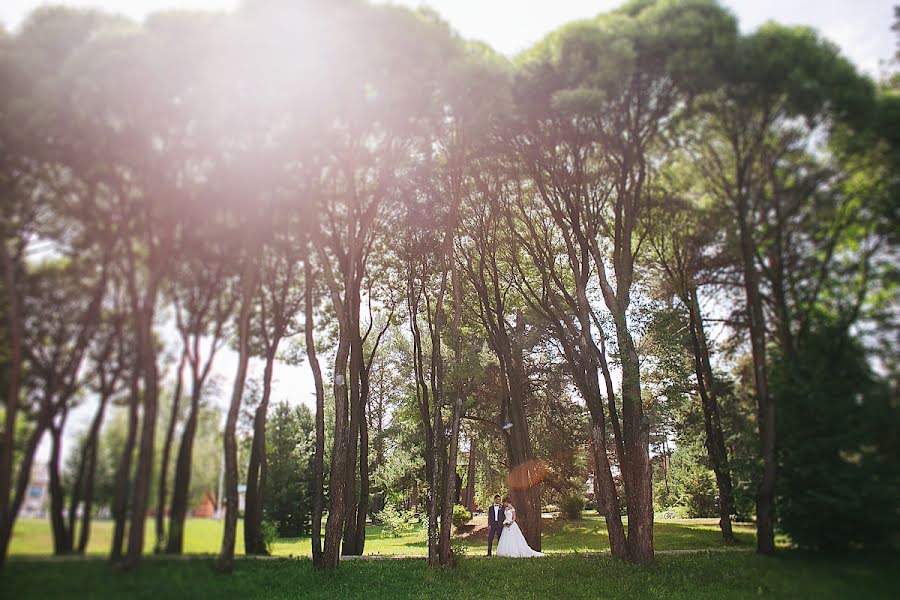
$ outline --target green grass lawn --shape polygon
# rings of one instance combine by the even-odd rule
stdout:
[[[604,519],[596,516],[588,516],[582,520],[571,522],[547,519],[543,524],[542,549],[549,553],[562,553],[608,551],[609,545]],[[724,546],[716,521],[711,519],[656,522],[655,526],[655,548],[659,550],[716,548]],[[423,530],[401,536],[386,535],[381,526],[368,526],[365,553],[375,555],[427,555],[426,537]],[[52,555],[52,537],[49,523],[42,519],[19,519],[16,524],[10,548],[10,555]],[[189,519],[186,524],[185,552],[191,554],[213,554],[218,552],[221,540],[222,522],[210,519]],[[111,521],[95,521],[92,527],[88,555],[105,555],[109,552],[112,529]],[[311,554],[310,539],[305,537],[280,539],[273,544],[272,553],[277,556],[303,557]],[[467,554],[483,554],[486,548],[486,533],[482,530],[475,533],[464,533],[457,537],[463,545]],[[735,531],[739,541],[748,546],[755,544],[754,526],[747,524],[735,524]],[[155,538],[153,521],[147,519],[145,534],[145,551],[151,552]],[[243,552],[243,529],[238,522],[237,553]],[[480,525],[483,517],[474,522]]]
[[[12,599],[104,599],[281,600],[302,598],[343,599],[364,598],[368,600],[413,598],[458,600],[478,597],[529,599],[545,598],[573,600],[582,598],[625,599],[802,598],[819,600],[895,598],[900,561],[896,555],[837,559],[786,551],[775,557],[762,557],[750,552],[659,556],[655,565],[642,568],[607,557],[560,556],[535,559],[463,558],[457,568],[448,572],[433,572],[422,560],[344,561],[336,573],[315,573],[308,559],[239,560],[232,575],[215,575],[211,558],[197,558],[192,560],[150,559],[134,572],[113,573],[102,559],[54,563],[11,559],[0,579],[0,597]]]

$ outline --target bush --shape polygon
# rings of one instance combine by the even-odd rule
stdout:
[[[713,473],[704,466],[695,464],[688,466],[679,473],[679,482],[680,492],[679,497],[680,503],[687,511],[687,518],[699,518],[716,516],[718,512],[717,503],[717,489]]]
[[[463,506],[458,504],[454,506],[452,518],[452,523],[455,528],[458,529],[468,523],[472,516],[471,513]]]
[[[384,526],[383,535],[392,536],[399,536],[413,532],[420,523],[416,516],[415,512],[411,510],[405,511],[401,511],[389,504],[375,516]]]
[[[272,545],[278,537],[278,526],[273,522],[268,520],[264,520],[261,525],[261,533],[266,553],[267,554],[271,554],[272,550]]]
[[[585,503],[584,498],[579,495],[571,495],[564,498],[561,503],[561,517],[566,520],[572,521],[581,519],[581,514],[584,509]]]

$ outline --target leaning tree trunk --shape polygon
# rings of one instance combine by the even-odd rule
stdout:
[[[233,391],[225,426],[223,445],[225,464],[225,487],[224,494],[226,505],[222,542],[216,565],[217,571],[228,573],[234,570],[234,555],[238,515],[238,478],[236,428],[238,416],[243,396],[250,355],[249,340],[249,324],[251,315],[252,303],[256,288],[256,275],[251,260],[242,274],[243,284],[240,313],[238,320],[238,347],[239,355],[238,366],[233,387]]]
[[[136,439],[138,420],[138,408],[141,394],[140,389],[140,373],[136,365],[131,382],[131,396],[129,400],[129,419],[125,442],[116,472],[112,512],[114,520],[114,528],[111,549],[109,558],[111,563],[117,563],[122,557],[125,531],[128,520],[128,505],[130,489],[131,467]],[[138,365],[140,358],[140,347],[135,361]]]
[[[94,474],[96,469],[96,455],[100,428],[102,424],[109,396],[106,392],[101,392],[98,408],[91,425],[80,456],[78,470],[72,491],[67,519],[69,530],[74,534],[76,527],[78,505],[83,502],[82,517],[77,552],[82,555],[86,548],[89,535],[90,517],[93,501]]]
[[[192,454],[199,413],[199,408],[202,390],[201,385],[196,373],[194,373],[192,385],[190,410],[182,434],[175,466],[173,489],[169,514],[169,530],[165,550],[166,554],[181,554],[183,550],[184,530],[188,507],[190,482],[192,466]]]
[[[254,432],[249,460],[246,488],[244,527],[245,552],[249,555],[268,555],[266,545],[262,535],[262,524],[266,461],[266,421],[271,392],[275,357],[280,338],[277,333],[273,338],[271,347],[267,351],[264,374],[262,399],[254,414]]]
[[[745,289],[749,322],[755,388],[757,400],[759,433],[763,466],[763,473],[756,494],[757,530],[757,551],[762,554],[773,554],[775,550],[774,536],[776,467],[775,458],[776,433],[774,400],[769,390],[766,366],[765,325],[762,299],[759,287],[759,277],[755,263],[756,257],[749,217],[748,200],[743,193],[738,195],[737,210]]]
[[[97,463],[98,436],[95,436],[91,444],[86,458],[87,462],[83,468],[84,472],[83,499],[83,507],[77,549],[78,554],[85,554],[89,540],[93,507],[94,492]]]
[[[324,384],[320,366],[317,355],[314,337],[314,277],[309,257],[304,261],[305,295],[305,334],[307,357],[314,378],[316,394],[316,412],[315,419],[316,435],[314,463],[314,500],[311,538],[313,561],[314,567],[323,568],[323,555],[321,538],[322,520],[324,504],[324,462],[325,440],[324,407]]]
[[[49,425],[49,419],[53,417],[47,412],[41,412],[34,428],[28,439],[22,454],[22,459],[16,479],[16,486],[7,509],[7,513],[0,524],[0,557],[5,562],[15,520],[20,510],[29,486],[31,472],[36,454],[44,434]]]
[[[59,466],[61,455],[61,438],[67,414],[64,408],[59,424],[50,423],[51,441],[51,454],[48,464],[50,496],[51,500],[50,515],[54,544],[54,555],[60,555],[71,554],[73,546],[73,531],[68,528],[64,515],[65,500]]]
[[[168,466],[182,392],[182,377],[187,355],[183,351],[177,372],[176,386],[173,394],[172,407],[163,447],[160,470],[157,498],[157,507],[155,523],[156,537],[155,553],[163,552],[165,537],[165,525],[164,521],[167,490]]]
[[[724,540],[729,543],[735,542],[730,515],[734,513],[732,483],[717,399],[709,357],[709,352],[700,312],[696,287],[689,290],[689,326],[694,357],[695,372],[704,415],[704,421],[706,437],[705,443],[713,470],[716,477],[719,494],[720,527]]]

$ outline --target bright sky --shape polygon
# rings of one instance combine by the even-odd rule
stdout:
[[[751,30],[767,20],[775,20],[782,23],[810,25],[839,45],[846,55],[869,74],[877,77],[880,71],[878,62],[893,56],[896,36],[889,30],[893,19],[893,0],[719,0],[736,14],[743,31]],[[623,0],[549,0],[395,0],[396,4],[414,6],[429,5],[442,15],[465,37],[483,40],[502,52],[512,54],[526,48],[548,32],[571,20],[593,16],[622,4]],[[139,19],[151,12],[174,7],[196,9],[229,10],[240,4],[238,0],[71,0],[60,0],[57,4],[101,7]],[[0,19],[9,29],[15,29],[32,9],[48,2],[44,0],[1,0],[0,5]]]

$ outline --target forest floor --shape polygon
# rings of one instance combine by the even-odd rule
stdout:
[[[751,552],[704,552],[693,554],[659,554],[654,565],[642,568],[605,556],[554,555],[536,559],[461,559],[455,569],[444,572],[432,571],[422,559],[346,561],[333,573],[316,572],[308,559],[277,558],[269,560],[238,559],[233,575],[216,575],[211,557],[179,559],[161,557],[149,560],[132,572],[113,572],[101,558],[49,563],[42,560],[11,559],[0,577],[0,597],[20,600],[115,599],[218,600],[355,599],[373,600],[415,598],[464,600],[470,598],[562,599],[575,600],[583,598],[693,600],[732,598],[886,599],[895,597],[900,558],[896,554],[837,558],[783,550],[773,557],[763,557]]]
[[[609,543],[604,520],[592,514],[578,521],[565,521],[557,519],[545,519],[542,528],[542,551],[553,554],[598,553],[609,552]],[[685,519],[681,520],[657,521],[654,527],[654,546],[656,550],[703,550],[729,547],[722,539],[716,519]],[[368,526],[364,554],[375,556],[424,556],[428,553],[425,532],[420,528],[402,535],[392,535],[380,526]],[[52,554],[53,547],[51,530],[47,519],[20,519],[16,524],[10,548],[11,556],[46,556]],[[216,554],[221,542],[222,522],[211,519],[189,519],[186,524],[184,552],[188,554]],[[470,524],[454,536],[457,551],[472,556],[485,555],[487,534],[485,516],[476,516]],[[109,552],[112,529],[112,522],[100,520],[93,523],[88,551],[89,555],[103,556]],[[306,537],[277,539],[272,546],[272,555],[286,557],[302,557],[311,555],[310,539]],[[752,548],[755,543],[753,524],[735,523],[734,528],[740,547]],[[155,539],[152,518],[146,522],[145,551],[151,553]],[[239,520],[236,547],[237,554],[243,553],[243,537],[242,524]],[[782,547],[787,546],[787,539],[778,538]]]

